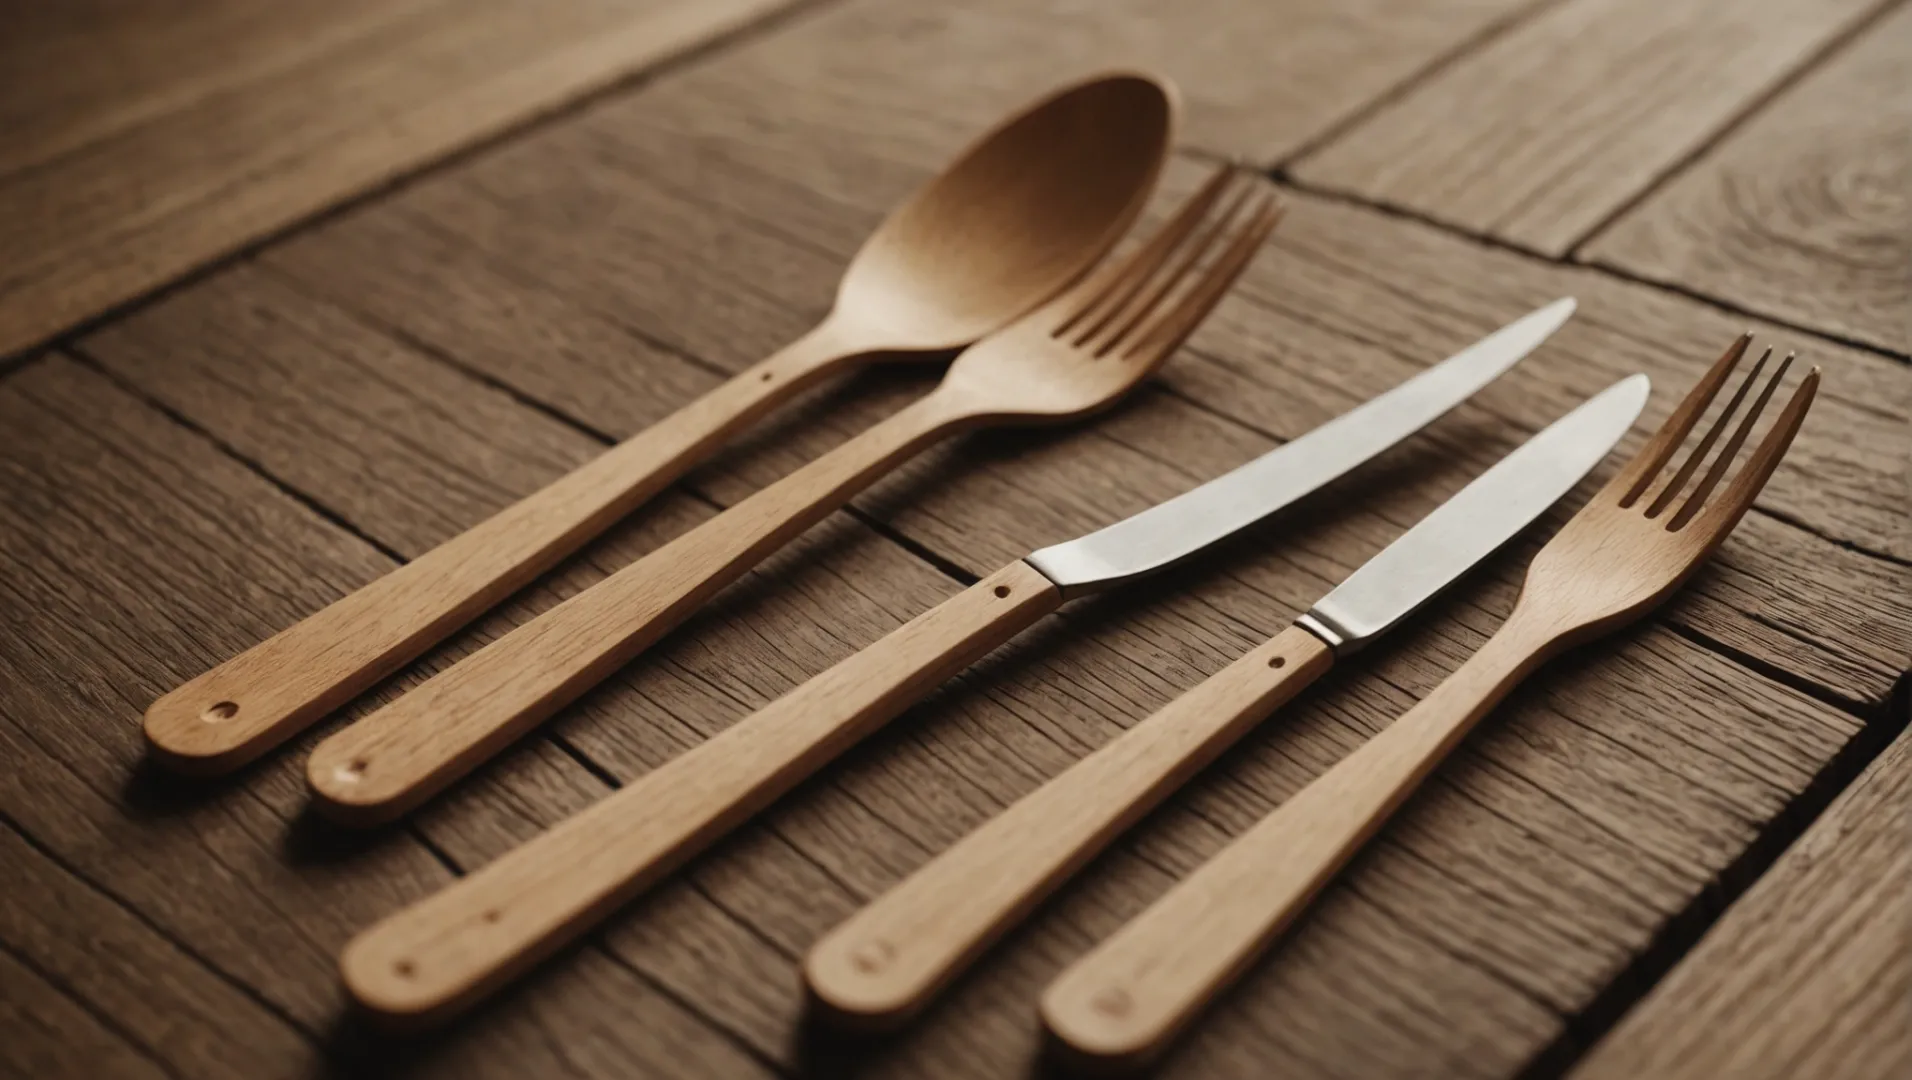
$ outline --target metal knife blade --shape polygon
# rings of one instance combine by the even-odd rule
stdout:
[[[1033,553],[1024,560],[1057,585],[1066,599],[1096,591],[1166,568],[1292,504],[1428,425],[1522,359],[1570,318],[1577,302],[1565,297],[1520,318],[1397,387],[1214,480],[1093,533]]]
[[[1630,428],[1649,397],[1648,377],[1638,373],[1614,384],[1525,442],[1396,539],[1337,586],[1296,622],[1342,655],[1394,625],[1524,528],[1590,472]]]

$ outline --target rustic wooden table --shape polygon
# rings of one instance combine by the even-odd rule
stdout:
[[[1040,1060],[1033,997],[1061,966],[1431,687],[1497,624],[1543,525],[1390,641],[1327,679],[1120,843],[900,1037],[876,1043],[828,1039],[805,1025],[796,960],[822,932],[980,821],[1260,640],[1497,455],[1619,374],[1645,369],[1659,384],[1646,427],[1742,327],[1825,368],[1820,402],[1755,511],[1678,599],[1650,622],[1549,665],[1502,709],[1164,1065],[1172,1076],[1891,1077],[1912,1065],[1912,748],[1902,730],[1912,631],[1912,539],[1906,527],[1912,386],[1912,4],[1867,0],[1407,0],[1068,4],[1059,0],[614,0],[218,3],[178,13],[107,5],[6,5],[0,95],[0,614],[0,1072],[23,1076],[285,1076],[386,1066],[419,1074],[744,1077],[792,1073],[1022,1077]],[[1286,189],[1292,213],[1237,292],[1139,399],[1089,427],[975,437],[928,456],[827,521],[534,738],[395,829],[353,836],[303,816],[302,741],[227,782],[178,782],[141,763],[140,712],[155,695],[526,494],[789,339],[824,310],[840,266],[883,211],[993,117],[1066,78],[1127,62],[1162,69],[1184,87],[1187,120],[1164,202],[1221,154],[1265,165]],[[1168,497],[1341,412],[1521,312],[1570,292],[1582,313],[1549,345],[1419,440],[1199,566],[1119,597],[1072,608],[980,665],[510,992],[438,1037],[399,1042],[365,1031],[343,1008],[334,958],[350,934],[685,749],[1008,559]],[[924,370],[864,377],[808,398],[375,697],[380,701],[872,422],[929,384]]]

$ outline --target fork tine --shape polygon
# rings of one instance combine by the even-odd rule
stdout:
[[[1619,502],[1620,507],[1631,507],[1648,487],[1690,432],[1694,424],[1710,405],[1721,386],[1740,360],[1753,338],[1750,330],[1736,339],[1649,440],[1639,453],[1622,469],[1613,482],[1627,488]]]
[[[1171,262],[1150,272],[1150,288],[1138,299],[1133,293],[1122,306],[1110,312],[1093,331],[1079,339],[1077,344],[1087,347],[1098,357],[1104,356],[1146,320],[1172,291],[1189,277],[1190,272],[1230,231],[1241,211],[1255,193],[1255,185],[1244,185],[1195,241],[1180,248]]]
[[[1254,216],[1233,242],[1182,295],[1172,307],[1162,314],[1122,351],[1123,358],[1139,358],[1145,363],[1152,363],[1173,353],[1222,298],[1258,252],[1285,213],[1285,207],[1271,194],[1258,205]]]
[[[1205,219],[1210,209],[1241,171],[1230,162],[1218,167],[1208,181],[1141,247],[1119,261],[1105,265],[1085,282],[1064,295],[1066,301],[1078,305],[1053,332],[1058,338],[1101,311],[1119,311],[1129,296],[1139,289],[1151,271]]]
[[[1667,525],[1669,531],[1680,529],[1704,508],[1706,498],[1721,479],[1744,443],[1794,359],[1793,354],[1788,354],[1765,386],[1756,402],[1738,427],[1702,482],[1686,500]],[[1818,379],[1816,367],[1794,396],[1794,403],[1804,391],[1808,404],[1813,394],[1807,386],[1816,387]],[[1753,470],[1772,441],[1770,432],[1740,476]],[[1730,502],[1739,488],[1737,481],[1724,501]],[[1787,417],[1783,415],[1774,428],[1775,432],[1785,426]],[[1781,444],[1774,455],[1773,465],[1787,447]],[[1746,496],[1756,495],[1759,489],[1756,485]],[[1792,425],[1796,430],[1799,420],[1794,418]],[[1789,433],[1785,438],[1788,443],[1791,437]],[[1763,477],[1757,482],[1763,486]]]
[[[1752,387],[1757,381],[1772,351],[1769,347],[1742,381],[1739,387],[1722,412],[1710,426],[1698,446],[1693,449],[1672,479],[1656,496],[1646,512],[1648,518],[1656,518],[1677,495],[1705,459],[1707,454],[1736,413]],[[1736,442],[1731,450],[1737,450]],[[1725,456],[1729,457],[1732,451],[1728,451]],[[1753,415],[1757,416],[1757,406]]]

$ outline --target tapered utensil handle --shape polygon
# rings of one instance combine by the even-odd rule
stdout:
[[[907,1020],[989,946],[1114,839],[1262,719],[1333,665],[1331,649],[1307,631],[1291,626],[1011,806],[852,917],[812,948],[804,969],[813,994],[840,1022],[885,1029]]]
[[[706,742],[638,779],[587,810],[438,893],[371,927],[348,945],[341,962],[345,984],[361,1005],[389,1021],[421,1023],[443,1018],[478,999],[555,950],[763,807],[943,681],[1060,604],[1059,590],[1033,569],[1018,561],[986,578]]]
[[[661,490],[738,430],[863,352],[827,321],[811,333],[578,469],[445,543],[170,691],[148,707],[143,727],[155,760],[184,773],[217,774],[238,768],[340,707],[533,579]]]
[[[905,458],[961,424],[967,415],[952,395],[939,389],[825,455],[493,642],[390,704],[331,736],[314,749],[306,770],[316,809],[343,824],[383,824],[416,807],[632,659],[724,587]]]
[[[1162,1049],[1275,938],[1461,739],[1541,659],[1544,641],[1525,631],[1516,616],[1450,677],[1399,720],[1332,767],[1056,978],[1044,993],[1039,1010],[1047,1027],[1066,1049],[1102,1066],[1141,1066]]]

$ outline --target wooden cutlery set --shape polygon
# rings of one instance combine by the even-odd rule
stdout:
[[[833,311],[810,334],[536,494],[158,699],[145,716],[153,756],[183,773],[223,773],[242,766],[362,693],[558,562],[799,390],[865,361],[955,358],[937,388],[860,435],[496,641],[319,744],[307,765],[315,805],[346,825],[379,825],[417,807],[615,671],[768,555],[931,442],[988,425],[1062,422],[1109,407],[1167,360],[1225,294],[1269,237],[1282,212],[1273,188],[1247,170],[1222,166],[1159,230],[1121,257],[1105,260],[1146,205],[1171,146],[1177,103],[1163,80],[1123,73],[1065,88],[985,136],[881,224],[846,270]],[[1180,563],[1315,491],[1423,428],[1521,360],[1574,314],[1564,299],[1526,315],[1381,396],[1223,476],[1116,524],[1017,560],[568,821],[357,936],[341,959],[349,992],[375,1016],[418,1024],[461,1010],[568,942],[992,649],[1071,600]],[[1490,640],[1438,688],[1061,974],[1041,998],[1041,1016],[1062,1047],[1092,1061],[1132,1065],[1159,1051],[1284,928],[1484,714],[1550,655],[1635,619],[1670,595],[1737,523],[1788,448],[1818,385],[1812,371],[1753,441],[1789,361],[1761,382],[1770,349],[1718,410],[1711,407],[1750,344],[1742,337],[1718,360],[1640,451],[1535,557],[1514,610]],[[1579,483],[1629,430],[1649,397],[1646,376],[1632,375],[1553,422],[1399,537],[1286,629],[987,822],[823,938],[805,960],[805,977],[824,1015],[854,1027],[901,1024],[1102,848],[1272,711],[1508,541]]]

